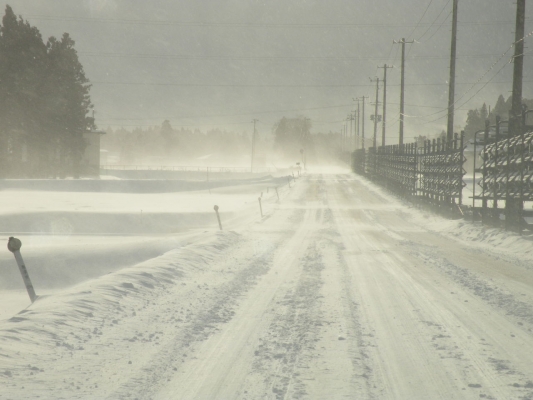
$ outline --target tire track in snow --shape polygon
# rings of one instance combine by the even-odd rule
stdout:
[[[275,317],[265,333],[259,340],[259,344],[254,353],[253,374],[259,374],[264,380],[265,391],[262,398],[269,398],[284,399],[290,391],[291,398],[300,398],[306,395],[305,384],[298,377],[299,373],[294,370],[302,362],[301,358],[305,351],[314,351],[314,343],[318,333],[317,322],[321,320],[321,314],[318,309],[319,291],[323,283],[320,275],[324,267],[321,255],[317,248],[317,244],[314,240],[305,250],[306,256],[301,260],[302,266],[298,281],[276,302]]]
[[[206,340],[217,331],[223,329],[222,325],[230,321],[235,314],[234,310],[238,305],[242,297],[257,283],[258,279],[269,271],[272,265],[273,254],[271,250],[284,240],[284,236],[276,238],[276,242],[271,242],[266,245],[262,245],[255,240],[248,239],[239,245],[249,250],[245,253],[250,260],[245,267],[236,272],[233,279],[213,289],[211,294],[205,297],[201,308],[195,311],[193,316],[183,329],[177,329],[176,336],[165,346],[161,348],[156,357],[134,377],[122,385],[120,389],[108,396],[109,399],[127,399],[132,398],[147,399],[152,397],[175,373],[180,371],[188,358],[194,357],[195,345]],[[242,252],[239,258],[243,258]]]

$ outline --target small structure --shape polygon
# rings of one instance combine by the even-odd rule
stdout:
[[[85,146],[80,165],[80,176],[91,177],[99,176],[100,172],[101,158],[101,151],[100,147],[101,137],[105,132],[101,130],[91,130],[83,133],[83,137],[85,144]]]

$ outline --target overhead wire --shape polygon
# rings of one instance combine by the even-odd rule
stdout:
[[[472,90],[479,84],[483,83],[483,86],[468,100],[461,105],[461,107],[467,103],[494,79],[509,63],[504,64],[500,70],[499,70],[486,82],[481,82],[485,77],[485,76],[491,72],[494,68],[506,55],[516,44],[520,42],[533,35],[533,31],[532,31],[526,35],[518,41],[512,43],[508,49],[503,53],[500,56],[479,79],[470,86],[462,95],[455,99],[452,105],[454,106]],[[448,107],[440,109],[442,110],[423,116],[418,118],[427,118],[432,116],[437,115],[443,112],[448,112],[449,108]],[[427,123],[432,123],[445,117],[447,115],[444,115],[436,119],[430,121]],[[510,61],[515,57],[513,56]]]
[[[409,35],[407,36],[408,40],[411,36],[416,30],[419,26],[422,20],[426,14],[429,8],[433,2],[435,0],[430,0],[429,4],[428,5],[425,9],[422,15],[418,21],[416,25]]]
[[[210,27],[262,28],[362,28],[368,28],[372,27],[381,28],[388,27],[392,28],[405,27],[414,27],[417,25],[409,24],[369,23],[288,23],[265,23],[255,22],[251,23],[239,22],[199,21],[159,20],[149,20],[131,19],[109,18],[79,17],[35,15],[29,15],[25,18],[30,19],[50,21],[84,22],[91,23],[105,23],[135,25],[172,26],[199,27],[203,28]],[[512,25],[516,22],[513,21],[466,21],[461,24],[472,26],[477,26]],[[418,24],[421,26],[428,24]]]
[[[420,41],[434,25],[444,11],[448,6],[451,1],[452,0],[448,0],[437,16],[434,20],[428,27],[426,30],[416,41]]]
[[[326,109],[339,108],[350,107],[352,104],[343,104],[341,105],[328,106],[305,108],[289,109],[281,110],[277,110],[259,111],[242,113],[230,114],[226,114],[204,115],[200,116],[196,115],[192,116],[182,116],[176,117],[162,116],[150,118],[109,118],[106,120],[115,120],[117,121],[122,120],[126,121],[151,120],[164,120],[196,118],[205,118],[228,117],[232,117],[252,115],[265,114],[271,114],[288,112],[309,111]]]

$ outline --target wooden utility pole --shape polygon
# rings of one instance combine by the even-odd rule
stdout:
[[[513,81],[512,104],[509,117],[509,130],[508,135],[513,136],[522,135],[524,130],[522,118],[523,111],[522,104],[522,97],[524,48],[525,32],[525,0],[517,0],[516,28],[515,31],[515,48]],[[514,228],[521,232],[522,228],[521,214],[523,207],[522,199],[512,198],[508,196],[506,200],[505,214],[506,216],[506,228]],[[519,167],[523,168],[523,164]]]
[[[453,0],[453,11],[452,32],[451,49],[450,66],[449,89],[448,109],[447,132],[447,141],[449,144],[453,140],[454,120],[455,87],[456,63],[456,53],[457,31],[458,7],[458,0]]]
[[[379,85],[380,79],[376,77],[376,93],[375,106],[375,110],[373,118],[374,122],[374,129],[373,142],[374,152],[378,153],[377,152],[377,125],[379,120],[378,113],[379,93]],[[372,78],[371,81],[373,81]]]
[[[514,129],[510,132],[513,136],[521,134],[522,122],[522,99],[523,71],[525,22],[525,0],[517,0],[516,32],[515,33],[515,44],[514,67],[513,82],[512,105],[510,122],[511,122]]]
[[[351,141],[352,137],[353,125],[354,117],[352,113],[349,114],[350,124],[350,129],[348,143],[348,149],[351,153],[352,139]]]
[[[394,44],[401,44],[402,46],[401,74],[401,87],[400,110],[400,118],[399,139],[399,144],[403,146],[404,128],[404,103],[405,81],[405,43],[414,43],[414,41],[407,41],[403,38],[398,41],[393,41]]]
[[[357,150],[358,138],[359,131],[358,130],[359,119],[358,110],[354,110],[354,149]]]
[[[358,149],[359,138],[360,132],[360,123],[361,119],[360,108],[360,103],[359,98],[355,99],[354,97],[353,100],[353,101],[357,101],[357,109],[356,113],[357,117],[356,124],[356,134],[355,145],[355,149]]]
[[[257,119],[253,119],[253,121],[252,121],[254,126],[252,136],[252,140],[251,159],[251,173],[253,173],[253,169],[255,152],[255,144],[256,128],[256,124],[258,121]]]
[[[362,103],[362,123],[361,121],[362,129],[362,147],[364,150],[365,146],[365,99],[369,97],[367,96],[363,96],[361,97]]]
[[[384,69],[383,88],[383,106],[382,127],[382,146],[385,146],[386,140],[386,91],[387,69],[394,67],[392,65],[390,66],[386,64],[385,63],[383,67],[377,67]]]

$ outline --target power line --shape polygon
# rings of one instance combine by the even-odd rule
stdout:
[[[481,88],[475,93],[469,99],[462,103],[460,107],[464,106],[466,104],[481,92],[488,84],[495,77],[506,67],[510,64],[508,63],[507,63],[501,67],[493,76],[489,81],[485,82]],[[429,123],[435,122],[447,116],[448,115],[445,115],[428,122]]]
[[[430,24],[426,30],[417,40],[418,41],[420,41],[434,25],[444,11],[447,7],[451,1],[452,0],[448,0],[448,1],[444,6],[432,23]],[[438,24],[441,25],[443,24]]]
[[[476,93],[465,102],[461,103],[461,107],[468,103],[472,99],[494,79],[509,63],[504,64],[489,80],[485,82],[480,82],[505,56],[516,44],[522,42],[527,38],[533,35],[533,30],[526,35],[517,41],[512,43],[508,49],[503,53],[500,56],[489,68],[476,82],[472,83],[472,86],[465,91],[461,96],[454,101],[452,105],[454,106],[463,98],[477,85],[482,83],[483,85]],[[419,118],[427,118],[439,114],[443,112],[448,111],[448,108],[435,112]],[[445,115],[428,122],[428,123],[432,123],[447,116]],[[494,83],[510,83],[508,82],[491,82]],[[525,80],[522,82],[530,82]],[[510,63],[513,58],[511,58]]]
[[[422,20],[426,14],[429,8],[433,2],[433,0],[430,0],[429,4],[428,5],[424,11],[422,15],[417,23],[415,27],[407,37],[409,39],[416,30],[419,26]]]
[[[136,82],[97,81],[89,83],[97,85],[120,85],[143,86],[157,86],[180,87],[206,87],[249,88],[247,87],[256,88],[340,88],[363,87],[374,87],[374,85],[366,84],[282,84],[214,84],[188,83]],[[447,83],[412,83],[408,86],[447,86]],[[458,82],[457,85],[476,85],[482,83],[489,83],[491,82]],[[509,81],[500,81],[491,83],[500,84],[510,83]],[[400,84],[388,85],[391,86],[400,86]],[[524,82],[533,82],[532,80],[527,81],[525,79]]]
[[[447,25],[447,22],[451,15],[452,16],[453,11],[450,11],[441,25],[438,26],[438,27],[432,35],[427,39],[423,42],[428,42],[440,31],[441,27]]]
[[[108,53],[86,52],[78,52],[79,55],[90,57],[117,58],[137,58],[160,59],[202,60],[227,60],[231,61],[240,60],[322,60],[330,61],[355,60],[369,61],[376,60],[389,60],[391,51],[387,57],[343,57],[327,56],[323,57],[311,56],[205,56],[170,54],[129,53]],[[459,59],[488,58],[497,56],[500,54],[464,54],[457,57]],[[445,56],[430,55],[428,56],[416,56],[411,58],[411,60],[422,59],[449,59]],[[525,55],[533,54],[531,51]],[[393,43],[390,48],[392,50]]]
[[[114,18],[94,18],[74,17],[64,16],[64,17],[40,15],[28,15],[27,19],[50,21],[82,22],[95,23],[105,23],[135,25],[172,26],[197,27],[225,27],[248,28],[349,28],[381,28],[388,27],[392,28],[405,27],[416,27],[418,25],[408,24],[373,23],[259,23],[200,21],[159,20],[118,19]],[[460,25],[469,26],[477,26],[514,25],[514,21],[464,21]],[[418,26],[431,26],[431,24],[421,23]]]
[[[291,109],[279,110],[257,111],[244,113],[228,114],[205,115],[199,116],[198,115],[190,116],[169,117],[167,116],[148,118],[127,118],[103,119],[107,121],[112,120],[136,121],[137,120],[164,120],[196,118],[204,118],[227,117],[232,117],[253,115],[260,114],[271,114],[289,112],[307,111],[328,109],[337,108],[343,108],[350,107],[352,104],[344,104],[340,105],[317,107],[305,108]]]

